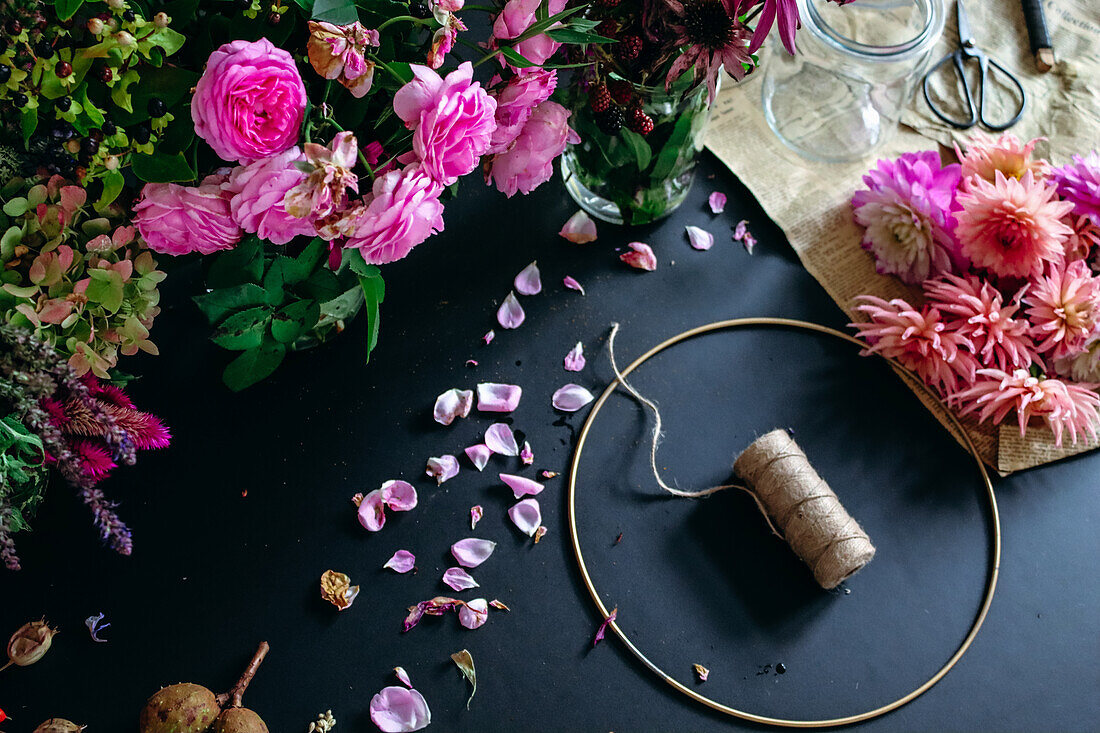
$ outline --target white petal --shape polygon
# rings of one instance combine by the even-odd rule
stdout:
[[[527,495],[533,496],[542,492],[546,486],[531,479],[515,475],[500,473],[498,478],[513,490],[514,498],[518,499]]]
[[[485,598],[481,598],[472,600],[458,608],[458,614],[461,625],[471,630],[476,629],[484,625],[488,618],[488,604]]]
[[[493,452],[484,444],[478,444],[465,449],[465,453],[478,471],[483,470]]]
[[[519,453],[519,447],[511,427],[504,423],[495,423],[486,430],[485,437],[485,443],[492,452],[500,455],[511,456],[517,456]]]
[[[443,425],[449,425],[457,418],[463,418],[467,417],[473,405],[473,392],[469,390],[461,390],[454,388],[439,395],[436,400],[433,412],[433,417],[435,421]]]
[[[583,295],[586,295],[584,288],[577,280],[570,276],[565,276],[563,279],[563,283],[566,288],[578,291]]]
[[[529,536],[534,536],[542,522],[540,506],[536,499],[531,498],[522,500],[508,510],[508,514],[514,524],[523,532]]]
[[[582,408],[594,400],[594,396],[584,387],[574,384],[567,384],[556,391],[552,398],[552,404],[556,409],[567,412],[574,412]]]
[[[522,395],[522,389],[516,385],[493,383],[481,383],[477,385],[478,409],[483,412],[511,412],[517,408]]]
[[[583,345],[580,341],[575,346],[564,358],[564,366],[565,370],[573,372],[578,372],[584,369],[586,362],[583,351]]]
[[[727,196],[723,193],[719,191],[713,191],[708,198],[708,203],[712,213],[717,214],[722,213],[725,207],[727,200]]]
[[[542,289],[542,285],[540,276],[540,272],[537,266],[537,262],[532,262],[526,267],[515,277],[514,282],[515,290],[522,295],[529,296],[538,294]]]
[[[412,570],[415,565],[415,557],[412,553],[405,550],[398,550],[382,567],[391,569],[398,573],[406,573]]]
[[[480,586],[476,581],[467,571],[460,567],[451,567],[446,570],[441,578],[443,582],[455,591],[460,591]]]
[[[497,543],[488,540],[473,538],[467,538],[454,543],[451,548],[452,554],[460,565],[467,568],[476,567],[485,561],[492,553]]]
[[[458,460],[452,455],[445,455],[440,457],[433,457],[428,459],[426,470],[427,475],[436,479],[437,486],[459,474],[459,467]]]
[[[587,243],[596,240],[597,236],[596,226],[592,219],[582,210],[576,212],[563,226],[559,233],[559,235],[574,243]]]
[[[514,292],[510,292],[498,309],[497,314],[498,323],[505,329],[514,329],[519,327],[524,321],[525,317],[525,313]]]
[[[714,238],[711,233],[698,227],[689,225],[685,227],[686,234],[692,247],[698,250],[708,250],[714,245]]]

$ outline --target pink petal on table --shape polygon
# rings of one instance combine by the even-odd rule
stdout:
[[[747,220],[741,220],[736,225],[732,236],[735,241],[741,241],[747,233]]]
[[[489,330],[482,338],[485,345],[490,344],[494,340],[495,336],[495,330]]]
[[[415,488],[407,482],[402,480],[391,480],[385,482],[381,487],[382,497],[387,507],[394,511],[408,511],[416,507],[418,498]]]
[[[586,294],[584,288],[577,280],[570,276],[565,276],[563,279],[563,285],[567,288],[577,291],[584,295]]]
[[[567,412],[574,412],[582,408],[594,400],[594,396],[584,387],[571,383],[562,387],[555,392],[552,398],[552,403],[555,409]]]
[[[394,668],[395,675],[399,681],[407,687],[411,689],[412,687],[411,681],[406,671],[403,667],[398,666]]]
[[[382,567],[391,569],[400,574],[406,573],[412,570],[415,565],[415,557],[412,553],[405,550],[398,550]]]
[[[595,222],[582,210],[576,212],[563,226],[559,233],[559,235],[574,243],[588,243],[597,239],[597,232]]]
[[[440,457],[433,457],[428,459],[426,469],[426,475],[434,478],[437,482],[437,486],[459,474],[459,466],[457,458],[452,455],[444,455]]]
[[[593,647],[595,647],[598,643],[604,639],[607,628],[613,622],[617,620],[617,606],[611,612],[605,620],[600,625],[593,640]]]
[[[471,523],[471,529],[475,529],[477,523],[483,518],[483,508],[479,505],[475,505],[470,509]]]
[[[510,292],[498,309],[497,314],[498,323],[505,329],[516,329],[525,321],[525,313],[514,292]]]
[[[358,518],[361,525],[368,530],[374,532],[379,531],[385,525],[385,503],[382,490],[378,489],[367,494],[360,503],[358,511]]]
[[[451,588],[456,591],[460,591],[477,587],[480,585],[475,580],[465,569],[458,567],[451,567],[446,570],[442,577],[442,581]]]
[[[510,608],[502,602],[496,599],[490,601],[489,605],[497,610],[501,610],[506,612],[510,612]]]
[[[705,251],[710,249],[714,243],[714,238],[711,233],[696,226],[685,226],[685,231],[691,245],[694,249]]]
[[[631,250],[620,255],[620,260],[634,268],[646,271],[654,271],[657,266],[657,261],[655,255],[649,245],[639,242],[632,242],[627,245]]]
[[[522,295],[531,296],[541,293],[542,287],[540,272],[537,266],[537,262],[532,262],[519,273],[517,275],[514,280],[515,290]]]
[[[584,369],[586,362],[584,355],[583,343],[578,342],[567,354],[564,358],[564,366],[565,370],[573,372],[578,372]]]
[[[454,543],[451,547],[452,554],[460,565],[466,568],[476,567],[485,561],[492,553],[497,543],[488,540],[473,538],[467,538]]]
[[[431,723],[431,713],[423,696],[417,690],[396,686],[391,686],[383,689],[372,698],[369,709],[371,721],[384,733],[409,733],[421,730]]]
[[[524,465],[532,465],[534,460],[534,454],[529,441],[525,441],[523,446],[520,451],[520,456],[521,460]]]
[[[439,395],[434,406],[433,417],[436,422],[446,426],[450,425],[457,418],[464,418],[468,416],[473,405],[473,391],[453,388]]]
[[[519,448],[514,434],[510,426],[504,423],[495,423],[486,430],[485,437],[485,443],[490,451],[499,455],[512,456],[517,456],[519,452]]]
[[[752,255],[755,246],[757,242],[751,233],[746,233],[742,239],[742,243],[745,249],[748,254]]]
[[[559,475],[558,472],[548,470],[544,470],[541,472],[541,476],[546,479],[551,479],[556,477]]]
[[[540,507],[537,499],[530,498],[520,501],[508,510],[508,514],[515,526],[530,537],[534,535],[542,521]]]
[[[479,362],[477,360],[473,359],[467,359],[465,363],[466,366],[470,367],[474,367],[478,366]]]
[[[522,395],[522,388],[516,385],[497,383],[479,383],[477,387],[477,409],[482,412],[511,412],[517,408]]]
[[[483,470],[493,452],[484,444],[478,444],[464,449],[465,453],[471,462],[475,467],[479,471]]]
[[[713,191],[708,198],[708,204],[713,214],[719,214],[723,212],[727,201],[727,196],[723,193],[719,191]]]
[[[513,491],[514,498],[518,499],[524,496],[533,496],[542,492],[546,486],[533,480],[525,477],[515,475],[500,473],[499,478],[504,483]]]
[[[480,598],[469,601],[458,609],[458,614],[461,625],[472,630],[481,627],[488,620],[488,605],[486,599]]]

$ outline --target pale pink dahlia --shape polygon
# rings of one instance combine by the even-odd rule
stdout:
[[[956,144],[955,150],[962,167],[962,176],[964,184],[971,185],[971,178],[975,176],[990,183],[995,183],[995,176],[998,171],[1006,177],[1020,179],[1029,171],[1038,179],[1045,177],[1050,169],[1046,160],[1032,160],[1031,155],[1037,143],[1047,138],[1035,138],[1025,144],[1012,134],[1006,132],[996,139],[983,134],[977,134],[967,142],[965,155]]]
[[[1079,353],[1100,329],[1100,278],[1093,275],[1085,262],[1079,260],[1064,264],[1058,264],[1051,267],[1047,275],[1034,280],[1025,299],[1029,307],[1027,313],[1033,325],[1033,336],[1039,341],[1038,350],[1058,358]]]
[[[946,274],[941,279],[925,281],[923,288],[928,300],[939,310],[948,329],[955,331],[971,343],[984,366],[1004,369],[1027,368],[1034,362],[1042,364],[1031,336],[1028,320],[1015,317],[1020,307],[1021,290],[1008,304],[1004,304],[1002,294],[988,283],[973,275],[962,277]]]
[[[1096,337],[1086,344],[1083,351],[1071,356],[1065,356],[1054,361],[1055,371],[1060,375],[1072,380],[1079,382],[1100,383],[1100,337]]]
[[[716,95],[718,78],[722,69],[737,81],[743,79],[747,72],[746,65],[750,68],[754,65],[750,49],[750,30],[737,19],[732,0],[663,0],[673,13],[668,29],[673,38],[673,45],[677,47],[689,46],[670,66],[665,82],[666,91],[683,72],[694,69],[694,81],[706,80],[708,91],[708,103],[713,102]],[[762,26],[771,6],[772,10],[768,25],[774,17],[775,0],[769,0],[758,26]],[[778,0],[780,4],[794,6],[793,0]],[[780,22],[781,32],[785,26],[781,17]],[[793,50],[793,26],[790,41]],[[797,21],[797,9],[793,20]]]
[[[1028,424],[1034,419],[1043,419],[1054,434],[1056,446],[1061,446],[1063,433],[1068,431],[1075,445],[1079,435],[1086,435],[1095,441],[1100,420],[1100,396],[1094,389],[1100,385],[1069,383],[1056,379],[1032,376],[1027,370],[1019,369],[1011,373],[996,369],[980,369],[977,374],[982,378],[971,386],[949,397],[949,401],[962,406],[961,415],[977,412],[980,423],[991,417],[994,424],[1000,424],[1011,410],[1016,409],[1021,435],[1025,434]]]
[[[1067,260],[1087,260],[1095,256],[1100,249],[1100,227],[1087,216],[1071,214],[1062,220],[1072,231],[1065,241],[1065,256]]]
[[[957,332],[948,330],[937,309],[927,306],[918,311],[903,300],[895,299],[888,302],[874,296],[864,295],[856,299],[862,303],[855,308],[869,317],[871,322],[850,324],[869,345],[864,354],[876,353],[894,359],[915,373],[925,382],[946,395],[956,391],[960,383],[971,384],[980,364],[971,352],[972,346],[968,340]]]
[[[856,221],[865,228],[862,244],[875,258],[878,273],[897,275],[905,283],[916,284],[940,272],[949,272],[952,268],[952,257],[957,247],[951,232],[953,221],[951,214],[953,199],[960,175],[958,165],[941,166],[939,155],[934,151],[903,154],[896,160],[879,160],[876,166],[862,178],[868,189],[856,191],[852,199]]]
[[[972,178],[969,189],[958,194],[957,201],[963,210],[955,215],[957,222],[955,233],[964,254],[977,266],[985,268],[1002,277],[1029,277],[1041,274],[1044,263],[1059,261],[1063,256],[1065,240],[1073,231],[1060,220],[1072,210],[1072,204],[1057,200],[1054,187],[1037,180],[1029,170],[1020,179],[1008,178],[997,169],[993,184],[981,178]]]
[[[1056,182],[1058,193],[1062,198],[1073,203],[1075,213],[1089,218],[1095,225],[1100,226],[1100,153],[1094,150],[1086,156],[1073,156],[1073,164],[1053,169],[1051,177]]]

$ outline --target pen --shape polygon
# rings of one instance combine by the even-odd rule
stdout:
[[[1054,53],[1048,32],[1041,0],[1022,0],[1023,9],[1032,53],[1039,72],[1046,73],[1052,69],[1055,61]]]

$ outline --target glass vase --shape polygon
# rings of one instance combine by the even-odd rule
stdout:
[[[582,140],[569,145],[562,157],[562,170],[565,187],[575,201],[593,217],[616,224],[638,225],[656,221],[670,214],[683,203],[692,186],[697,158],[702,149],[704,133],[710,114],[706,84],[690,84],[690,73],[670,88],[641,86],[615,79],[610,82],[620,90],[629,83],[630,99],[621,104],[613,100],[607,110],[597,112],[593,105],[593,93],[575,82],[568,91],[568,104],[572,111],[570,123]],[[646,118],[653,123],[648,133]]]

